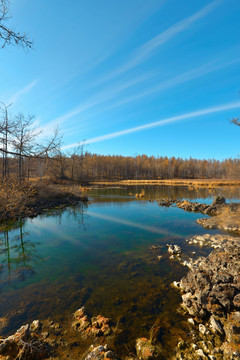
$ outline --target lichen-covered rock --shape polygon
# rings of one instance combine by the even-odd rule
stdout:
[[[73,326],[75,330],[77,330],[81,332],[84,332],[87,328],[91,326],[91,323],[87,315],[84,307],[81,308],[75,311],[74,315],[73,313],[74,321],[72,322],[72,326]]]
[[[91,320],[91,326],[92,324],[90,331],[93,335],[98,336],[102,336],[100,335],[106,336],[110,335],[112,332],[112,331],[109,325],[110,321],[109,318],[103,317],[105,316],[98,315],[97,317],[93,317]]]
[[[109,318],[99,315],[90,319],[86,313],[86,311],[84,307],[83,307],[79,309],[73,314],[74,321],[72,323],[72,327],[76,330],[80,332],[81,332],[84,337],[95,336],[109,336],[112,332],[112,330],[110,326],[110,322]]]

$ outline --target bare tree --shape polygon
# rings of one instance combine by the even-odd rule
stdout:
[[[13,29],[9,28],[6,24],[9,19],[9,4],[8,0],[0,0],[0,43],[2,48],[3,48],[7,45],[15,45],[20,46],[26,49],[28,49],[32,47],[32,41],[29,40],[27,35],[26,34],[22,34],[18,32]]]
[[[74,148],[73,152],[70,154],[68,154],[68,157],[70,161],[70,177],[73,182],[73,180],[82,181],[83,179],[83,169],[84,165],[85,149],[86,146],[85,141],[87,140],[83,140],[78,146]]]
[[[0,134],[2,135],[1,142],[2,140],[2,145],[4,149],[4,152],[2,152],[2,175],[4,179],[7,175],[8,163],[8,148],[9,136],[14,128],[15,127],[15,123],[10,119],[9,120],[8,109],[12,104],[7,105],[0,101],[0,105],[2,105],[2,107],[0,107],[0,111],[3,115],[2,120],[3,120],[0,125]]]
[[[33,156],[36,147],[35,140],[39,133],[35,131],[35,130],[32,126],[32,121],[34,117],[30,116],[26,119],[23,114],[19,114],[16,118],[16,124],[15,128],[12,133],[13,137],[11,141],[11,145],[16,152],[18,156],[18,172],[20,181],[22,180],[23,172],[23,156]]]
[[[52,175],[56,178],[62,180],[66,179],[67,177],[66,172],[69,167],[69,164],[67,156],[59,149],[56,154],[52,159],[51,157],[50,168],[49,166],[50,174]]]
[[[59,135],[59,128],[55,129],[52,137],[44,141],[38,138],[41,133],[42,133],[40,129],[33,127],[33,116],[28,116],[26,119],[23,114],[19,114],[19,115],[15,117],[15,126],[12,132],[11,145],[14,151],[10,152],[10,154],[18,157],[18,168],[19,180],[21,181],[23,177],[23,158],[37,158],[46,159],[58,153],[61,141],[61,137]]]

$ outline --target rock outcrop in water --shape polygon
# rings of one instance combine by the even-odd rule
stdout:
[[[198,324],[198,332],[192,330],[192,336],[188,342],[180,342],[178,353],[176,359],[240,359],[240,238],[231,239],[220,248],[214,250],[208,257],[198,259],[184,278],[180,282],[180,287],[183,293],[182,298],[182,305],[193,318],[192,323]]]
[[[195,212],[200,212],[210,216],[210,218],[197,219],[197,223],[207,229],[218,229],[222,230],[236,234],[240,234],[240,220],[239,222],[240,214],[240,203],[226,203],[225,197],[218,195],[211,205],[201,203],[193,202],[186,200],[167,200],[163,199],[158,201],[160,206],[165,206],[169,207],[174,205],[186,211]]]

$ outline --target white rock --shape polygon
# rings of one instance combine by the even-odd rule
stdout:
[[[206,328],[203,324],[199,324],[199,333],[200,331],[203,335],[206,334],[207,329]]]
[[[210,325],[213,331],[215,332],[219,332],[221,334],[225,333],[224,332],[221,324],[220,321],[216,320],[213,316],[211,316],[210,321]]]
[[[194,318],[188,318],[189,319],[187,321],[192,325],[196,324],[195,323],[193,319]]]
[[[202,349],[199,349],[194,352],[197,354],[197,355],[203,357],[201,358],[206,358],[206,356],[203,351]]]
[[[180,282],[174,281],[173,284],[174,287],[180,288]]]

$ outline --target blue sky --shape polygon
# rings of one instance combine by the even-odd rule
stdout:
[[[58,124],[63,134],[63,150],[71,152],[78,143],[85,139],[88,151],[103,154],[115,154],[130,155],[141,154],[167,156],[223,159],[230,157],[237,157],[240,153],[240,128],[229,123],[229,119],[240,115],[240,25],[239,20],[240,0],[120,0],[50,0],[12,0],[10,11],[12,18],[9,23],[19,31],[28,33],[34,40],[34,49],[27,52],[20,48],[8,47],[0,51],[0,99],[6,103],[13,102],[12,113],[21,112],[35,116],[37,124],[48,133]]]

